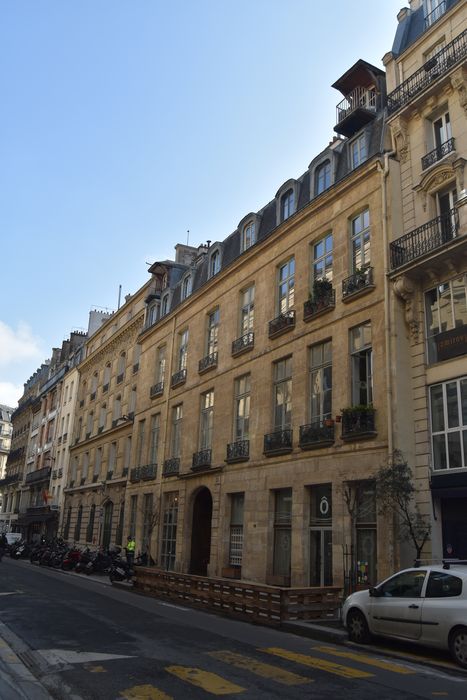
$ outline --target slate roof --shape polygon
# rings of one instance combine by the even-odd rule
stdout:
[[[400,55],[426,31],[425,26],[425,19],[423,3],[418,9],[409,13],[398,25],[392,49],[392,53],[396,56]],[[455,5],[460,1],[458,0],[445,0],[446,4],[446,9],[444,14],[450,10]]]

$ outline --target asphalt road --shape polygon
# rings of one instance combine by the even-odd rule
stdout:
[[[0,700],[46,699],[45,687],[53,698],[77,700],[193,700],[224,696],[246,700],[339,700],[343,698],[363,700],[385,700],[440,697],[452,700],[465,700],[467,696],[467,674],[454,668],[434,668],[404,659],[394,659],[384,653],[373,654],[366,649],[332,645],[280,631],[235,621],[198,611],[167,604],[76,575],[70,575],[5,558],[0,565],[0,650],[7,650],[0,659]],[[23,694],[26,683],[13,686],[11,682],[15,658],[21,660],[42,684],[29,686],[28,694]]]

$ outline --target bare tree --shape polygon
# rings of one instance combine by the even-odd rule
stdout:
[[[430,536],[431,525],[427,516],[421,513],[415,501],[415,489],[412,470],[401,451],[395,450],[385,465],[381,466],[376,475],[376,486],[378,509],[380,514],[395,514],[398,520],[400,530],[399,535],[401,540],[411,542],[416,550],[416,560],[420,559],[423,548]]]

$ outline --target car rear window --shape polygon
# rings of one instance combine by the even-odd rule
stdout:
[[[435,598],[459,596],[462,592],[462,579],[459,578],[450,574],[439,572],[431,572],[428,581],[426,593],[426,598]]]

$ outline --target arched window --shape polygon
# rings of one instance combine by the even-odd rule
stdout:
[[[331,183],[331,165],[329,159],[320,165],[319,165],[315,172],[315,195],[318,195],[330,187]]]
[[[244,226],[242,234],[242,251],[246,250],[250,247],[256,242],[256,238],[255,223],[254,221],[250,221]]]
[[[213,277],[215,275],[220,271],[221,265],[221,260],[220,251],[217,249],[211,254],[209,264],[209,277]]]
[[[96,508],[95,504],[93,504],[90,509],[89,519],[86,532],[86,542],[92,542],[93,540],[93,536],[95,517],[95,512]]]
[[[294,213],[295,201],[294,190],[290,189],[282,195],[281,200],[281,221],[284,221],[288,218]]]
[[[192,291],[192,277],[190,273],[183,278],[182,285],[182,300],[186,299],[187,298],[191,295]]]

